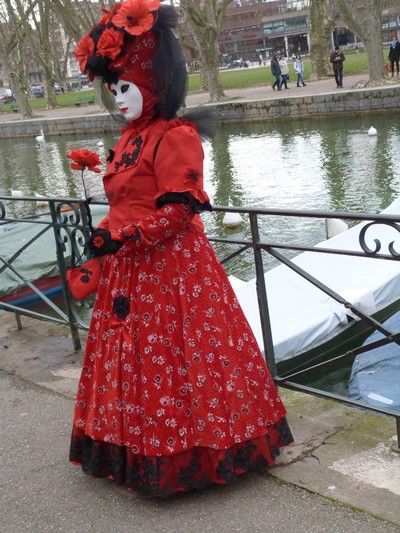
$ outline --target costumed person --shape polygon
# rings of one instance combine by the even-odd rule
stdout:
[[[394,69],[396,63],[397,76],[398,78],[399,74],[399,70],[400,52],[400,42],[398,39],[397,35],[393,35],[392,41],[390,46],[388,58],[391,64],[391,69],[392,77],[394,77]]]
[[[199,212],[211,209],[208,196],[203,189],[203,150],[196,123],[175,116],[184,101],[187,73],[180,45],[172,30],[177,18],[173,6],[159,6],[159,0],[127,0],[116,5],[78,44],[76,54],[81,68],[90,78],[101,77],[109,88],[127,123],[111,155],[103,181],[110,207],[108,215],[94,231],[87,244],[91,252],[102,259],[102,270],[89,331],[76,401],[69,459],[91,476],[112,478],[118,485],[163,498],[175,493],[234,481],[240,473],[272,467],[280,448],[293,441],[285,416],[286,412],[264,360],[224,271],[206,237]]]
[[[330,56],[330,61],[332,64],[335,80],[338,88],[343,88],[343,64],[345,60],[345,56],[338,46],[336,46],[334,52]]]

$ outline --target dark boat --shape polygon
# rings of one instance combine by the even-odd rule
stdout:
[[[364,402],[369,405],[389,409],[400,412],[400,346],[393,342],[386,345],[358,355],[353,362],[349,384],[349,395],[352,399]],[[400,312],[398,312],[384,322],[385,327],[394,332],[400,331]],[[384,338],[383,334],[377,331],[366,339],[364,345],[378,340]]]

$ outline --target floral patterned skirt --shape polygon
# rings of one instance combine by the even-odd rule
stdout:
[[[226,483],[245,471],[272,466],[279,449],[293,441],[285,417],[286,412],[259,348],[225,273],[205,235],[198,230],[187,230],[154,247],[140,247],[136,241],[127,243],[114,256],[106,256],[89,331],[82,371],[77,393],[71,449],[71,461],[82,465],[84,471],[95,476],[112,477],[116,482],[164,497],[174,492],[204,487],[212,483]]]

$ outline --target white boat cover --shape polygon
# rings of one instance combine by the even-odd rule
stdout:
[[[276,362],[283,361],[312,348],[334,336],[348,324],[348,310],[284,265],[266,271],[265,278]],[[303,252],[291,261],[365,312],[369,314],[381,309],[400,298],[400,261],[335,255],[322,253]],[[256,291],[256,279],[242,284],[233,283],[233,287],[262,351],[264,351]],[[359,242],[360,229],[370,222],[363,222],[326,241],[319,243],[315,247],[362,252]],[[386,225],[381,224],[368,228],[365,241],[371,249],[375,249],[374,239],[378,238],[382,244],[381,253],[388,254],[388,244],[393,241],[398,244],[396,248],[400,253],[400,232]],[[400,199],[396,199],[382,214],[400,214]]]
[[[51,227],[47,232],[36,240],[33,244],[29,246],[12,262],[12,266],[18,271],[21,276],[30,281],[35,281],[43,277],[57,275],[58,271],[56,253],[55,236]],[[8,261],[12,256],[45,228],[46,224],[38,224],[26,222],[19,222],[15,223],[8,223],[0,226],[0,256]],[[21,286],[24,286],[24,282],[8,268],[3,270],[4,264],[0,260],[0,296],[11,293]],[[93,219],[93,224],[96,225],[104,218],[108,211],[108,206],[96,205],[92,205],[91,208]],[[51,217],[48,215],[44,215],[37,218],[43,222],[51,222]],[[69,253],[65,253],[66,259],[68,260]]]

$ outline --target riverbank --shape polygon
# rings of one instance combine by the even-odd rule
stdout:
[[[344,78],[344,89],[337,89],[333,78],[307,83],[306,87],[297,87],[293,79],[289,84],[289,90],[275,91],[269,86],[259,86],[242,89],[231,89],[225,91],[227,99],[224,103],[210,104],[215,110],[220,122],[256,122],[281,119],[294,120],[342,114],[363,114],[375,112],[387,112],[396,113],[400,111],[400,82],[399,78],[389,79],[387,84],[380,87],[368,89],[363,88],[368,78],[366,74],[357,74]],[[103,111],[99,105],[90,105],[77,108],[61,108],[53,110],[40,110],[40,114],[29,120],[21,120],[20,114],[8,113],[0,114],[0,138],[22,137],[34,137],[42,129],[46,135],[61,135],[91,132],[101,132],[118,131],[119,127],[108,114]],[[208,104],[209,93],[199,92],[188,94],[186,101],[187,111],[195,107]]]

